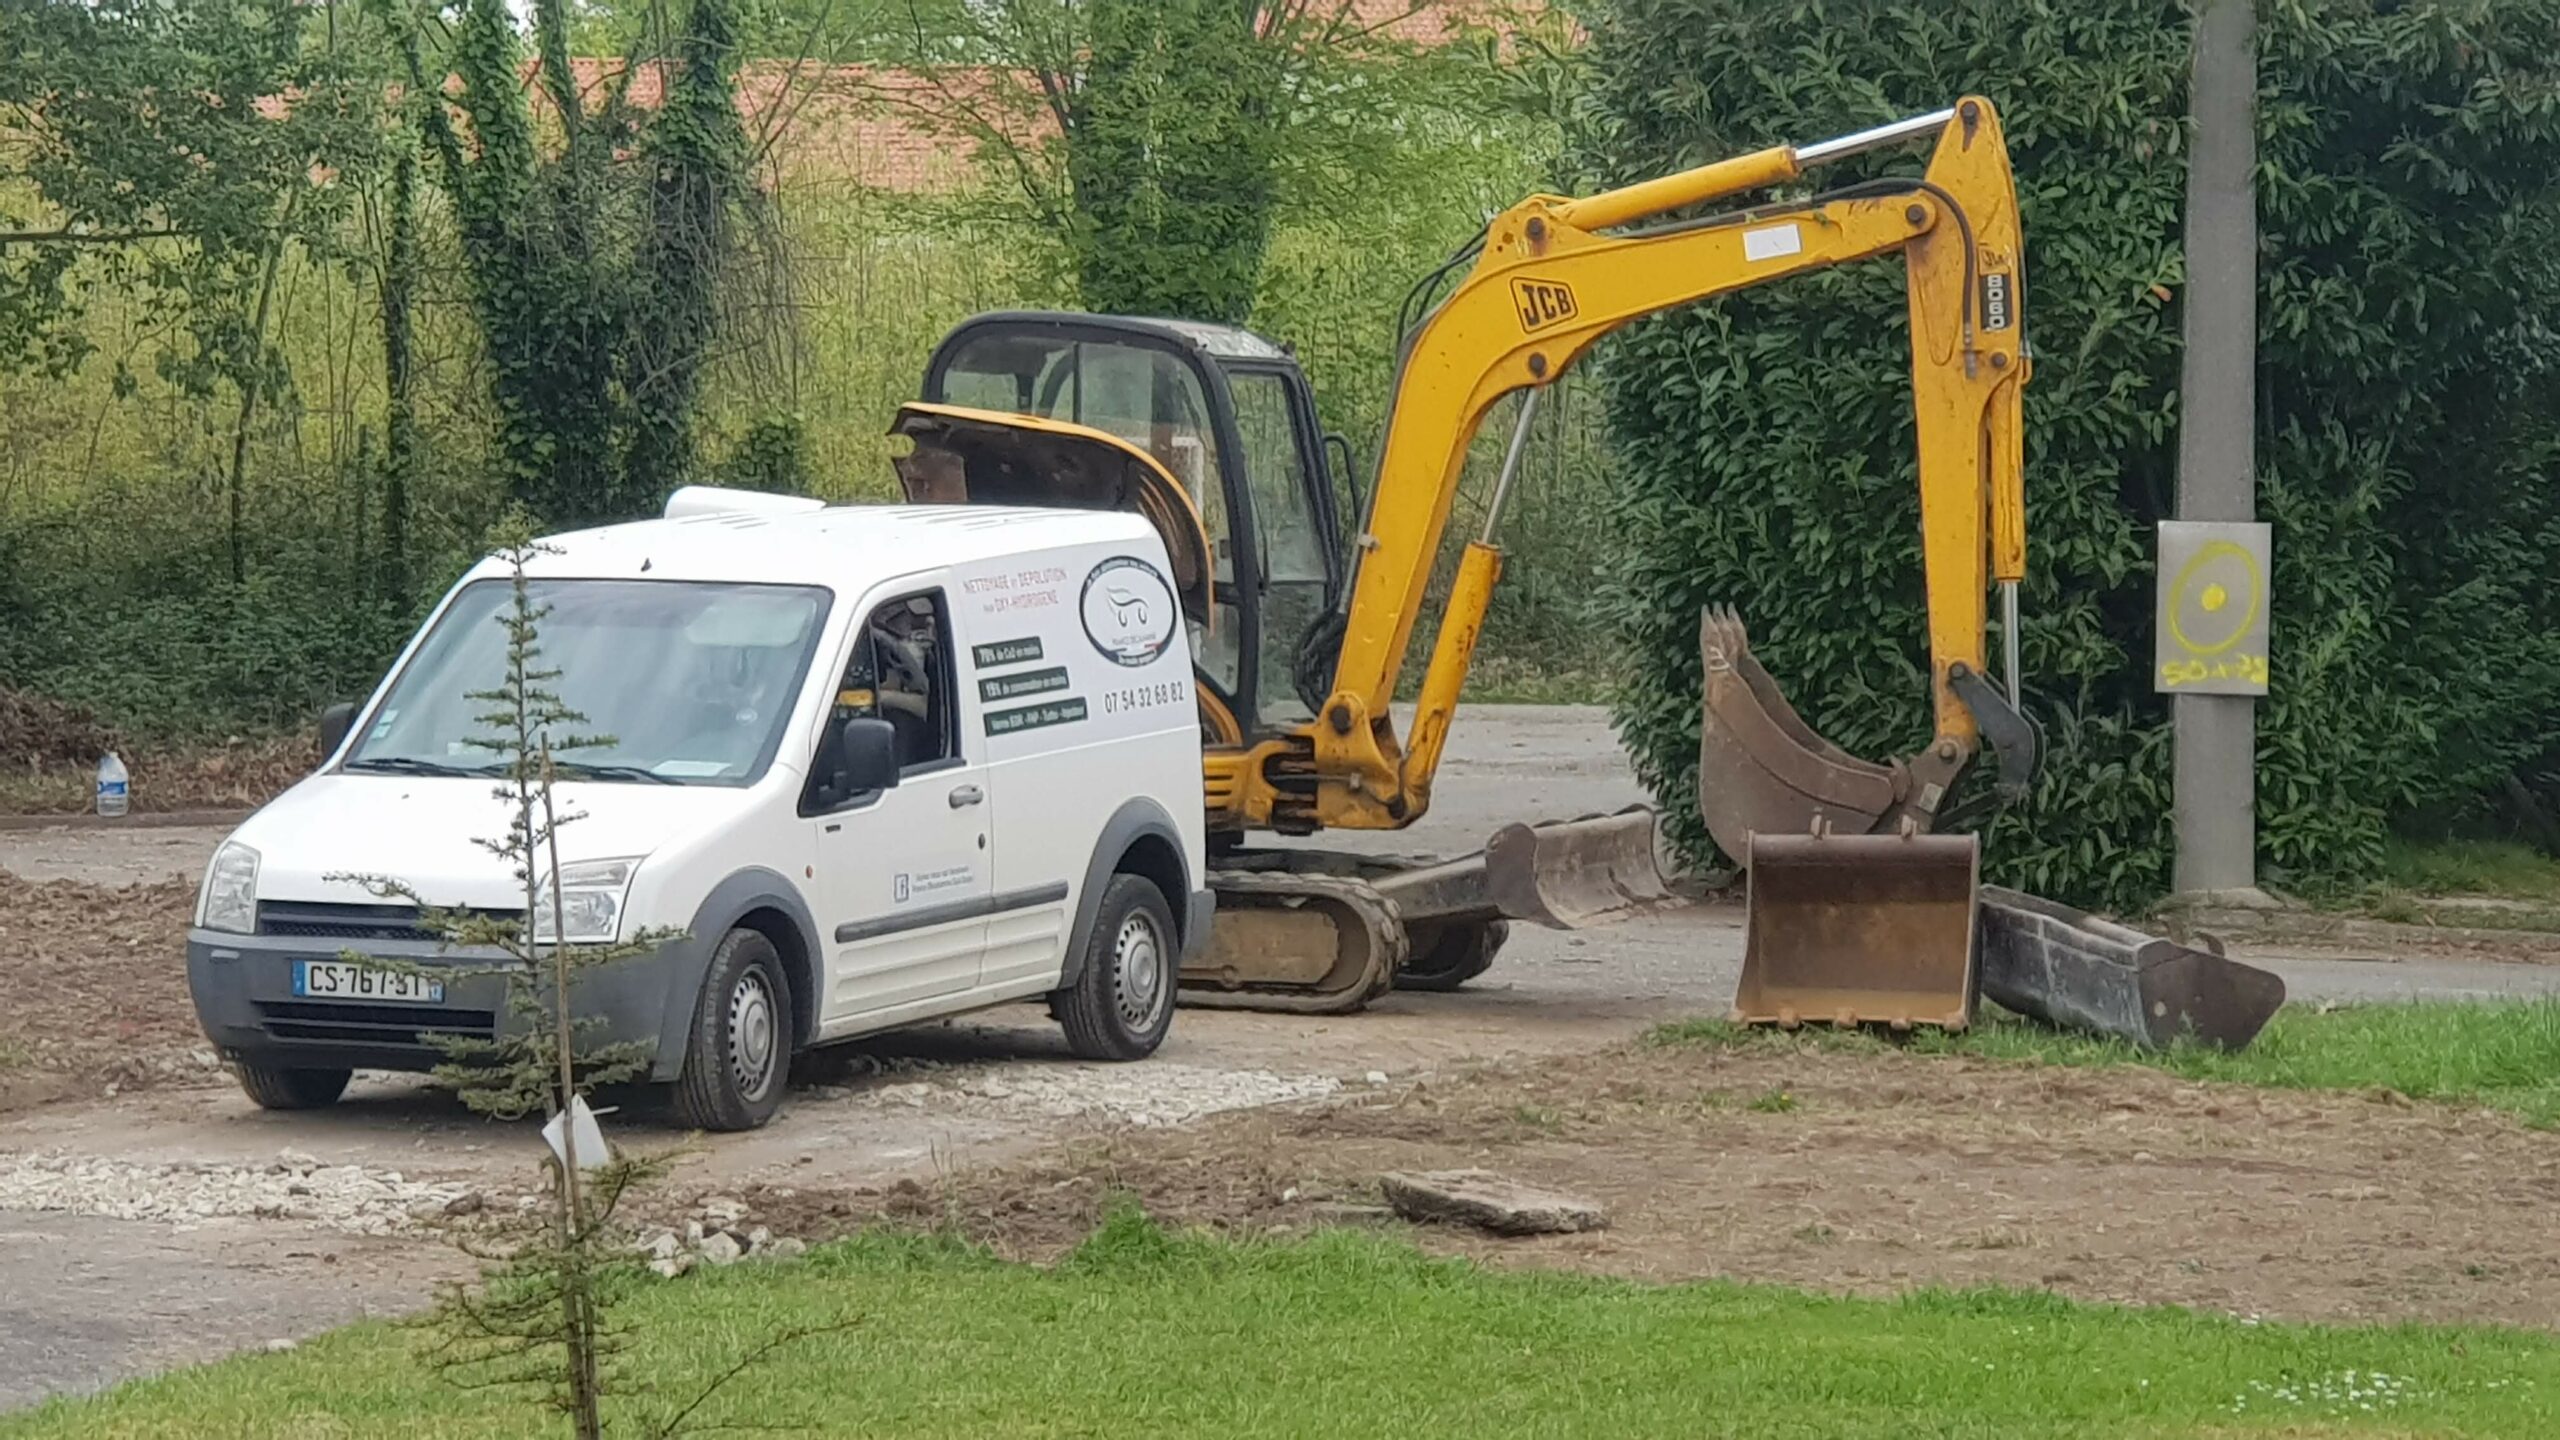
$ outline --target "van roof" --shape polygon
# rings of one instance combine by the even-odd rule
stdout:
[[[974,506],[845,505],[790,512],[716,511],[625,523],[545,537],[527,573],[551,577],[753,581],[838,586],[1057,547],[1100,542],[1157,542],[1144,517],[1113,511]],[[484,560],[476,573],[504,571],[504,563]]]

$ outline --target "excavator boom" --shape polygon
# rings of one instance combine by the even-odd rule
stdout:
[[[1817,810],[1839,830],[1898,825],[1904,817],[1927,829],[1987,734],[2014,789],[2034,767],[2032,734],[2015,717],[2015,663],[2004,666],[2010,694],[1989,685],[1986,599],[1995,580],[2011,604],[2025,565],[2020,396],[2031,367],[2023,336],[2022,247],[2006,147],[1991,104],[1971,97],[1948,109],[1817,145],[1772,148],[1586,198],[1532,197],[1493,220],[1469,274],[1414,333],[1403,357],[1331,695],[1307,733],[1319,786],[1314,817],[1322,825],[1388,829],[1422,815],[1501,557],[1488,532],[1468,546],[1430,658],[1410,736],[1400,742],[1388,711],[1474,433],[1500,398],[1553,384],[1600,337],[1667,308],[1855,261],[1900,254],[1906,267],[1935,726],[1931,744],[1909,759],[1880,765],[1852,760],[1811,735],[1750,656],[1738,617],[1709,617],[1702,639],[1713,691],[1743,723],[1726,728],[1708,765],[1742,777],[1712,790],[1707,819],[1727,853],[1744,862],[1752,831],[1803,832]],[[1672,212],[1797,179],[1827,162],[1929,136],[1936,142],[1924,175],[1607,234]]]

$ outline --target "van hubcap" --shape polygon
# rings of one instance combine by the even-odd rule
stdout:
[[[777,1045],[775,1008],[771,991],[762,972],[752,970],[738,978],[729,1007],[728,1044],[734,1079],[741,1094],[748,1099],[760,1099],[770,1084]]]
[[[1156,925],[1145,913],[1129,915],[1120,928],[1114,943],[1115,989],[1121,1018],[1133,1028],[1144,1029],[1154,1021],[1164,992],[1163,951]]]

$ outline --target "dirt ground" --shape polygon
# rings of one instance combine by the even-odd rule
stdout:
[[[1479,1165],[1593,1194],[1617,1213],[1610,1230],[1567,1240],[1499,1243],[1431,1232],[1420,1243],[1509,1263],[1566,1264],[1652,1279],[1717,1274],[1862,1291],[1985,1281],[2286,1316],[2497,1319],[2560,1326],[2560,1141],[2486,1115],[2362,1099],[2198,1087],[2147,1074],[2044,1071],[1914,1057],[1652,1051],[1633,1044],[1653,1024],[1723,1010],[1742,958],[1738,909],[1697,905],[1579,934],[1519,928],[1492,972],[1457,994],[1392,994],[1360,1016],[1310,1018],[1185,1009],[1161,1055],[1137,1066],[1079,1065],[1038,1007],[1014,1007],[889,1038],[809,1064],[777,1122],[752,1135],[686,1137],[642,1104],[607,1117],[618,1143],[686,1149],[661,1202],[669,1219],[710,1194],[747,1198],[776,1233],[820,1236],[875,1217],[962,1225],[1014,1253],[1043,1257],[1084,1234],[1115,1187],[1167,1218],[1254,1231],[1302,1226],[1372,1200],[1381,1169]],[[360,1075],[346,1102],[323,1112],[260,1112],[207,1065],[183,979],[183,933],[194,888],[220,827],[0,829],[0,1188],[68,1162],[146,1179],[176,1212],[142,1218],[96,1205],[0,1210],[0,1408],[415,1304],[460,1262],[429,1234],[361,1235],[302,1221],[183,1208],[293,1154],[356,1174],[470,1187],[499,1200],[529,1185],[540,1149],[532,1127],[482,1121],[415,1077]],[[1504,822],[1606,811],[1643,798],[1597,710],[1477,706],[1455,731],[1432,815],[1384,847],[1460,854]],[[2385,943],[2235,953],[2281,972],[2297,999],[2377,1000],[2560,992],[2560,965],[2399,947]]]
[[[218,1078],[189,1000],[182,961],[184,934],[195,896],[192,883],[169,878],[117,890],[70,881],[36,882],[0,870],[0,1027],[0,1113],[74,1093],[110,1094],[175,1080],[203,1082]]]
[[[2274,1319],[2560,1323],[2560,1137],[2478,1110],[2373,1097],[2192,1084],[2143,1070],[2075,1070],[1935,1057],[1637,1045],[1383,1088],[1340,1103],[1244,1111],[1181,1130],[1090,1135],[1027,1162],[883,1188],[759,1187],[742,1196],[776,1231],[823,1236],[879,1219],[956,1226],[1019,1258],[1050,1259],[1089,1232],[1112,1194],[1128,1195],[1162,1220],[1250,1234],[1369,1219],[1382,1171],[1481,1167],[1602,1202],[1612,1223],[1594,1233],[1513,1241],[1435,1228],[1408,1230],[1426,1248],[1500,1263],[1566,1268],[1661,1282],[1716,1276],[1865,1294],[1980,1284],[2046,1289],[2093,1301],[2174,1304]]]

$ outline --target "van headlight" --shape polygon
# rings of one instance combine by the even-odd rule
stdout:
[[[635,857],[575,862],[562,865],[558,872],[559,911],[565,918],[565,940],[574,943],[608,943],[618,938],[625,899],[640,860]],[[556,937],[552,887],[546,883],[538,890],[531,932],[535,941],[550,941]]]
[[[200,905],[199,925],[204,929],[249,935],[256,930],[257,910],[256,897],[260,860],[259,852],[238,842],[227,842],[218,849],[208,869]]]

